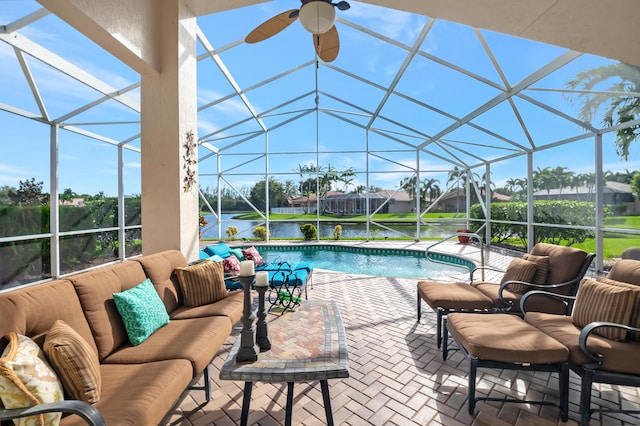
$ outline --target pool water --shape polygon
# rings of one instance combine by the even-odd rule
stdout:
[[[331,270],[348,273],[403,278],[430,278],[460,276],[468,276],[470,262],[451,256],[449,260],[460,264],[433,262],[426,258],[424,252],[411,250],[391,249],[381,249],[320,245],[311,246],[256,246],[259,252],[266,262],[275,263],[285,261],[292,264],[304,261],[313,262],[314,268]]]

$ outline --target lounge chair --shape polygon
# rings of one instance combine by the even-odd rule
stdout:
[[[580,281],[586,272],[595,255],[589,254],[582,250],[574,248],[544,243],[534,245],[532,250],[521,259],[514,259],[506,270],[500,283],[474,281],[474,274],[483,268],[478,268],[471,272],[470,283],[463,282],[449,283],[434,281],[419,281],[417,285],[417,310],[418,322],[421,318],[421,303],[423,299],[437,314],[437,346],[442,347],[443,317],[452,312],[516,313],[520,314],[519,303],[524,294],[533,290],[543,290],[566,295],[575,295]],[[570,302],[561,301],[543,296],[539,296],[529,301],[529,310],[565,314],[570,310]]]
[[[611,412],[640,413],[639,409],[633,410],[628,406],[637,404],[635,398],[629,405],[620,400],[619,410],[610,408],[613,404],[606,403],[606,407],[596,410],[591,408],[592,383],[640,387],[640,365],[638,361],[640,354],[640,260],[623,259],[616,262],[606,278],[600,277],[595,280],[583,279],[576,297],[564,296],[538,291],[525,295],[521,301],[521,308],[525,313],[524,320],[567,347],[570,353],[569,366],[581,379],[580,414],[580,424],[587,425],[594,411]],[[527,306],[529,297],[536,296],[542,292],[548,297],[576,300],[571,316],[556,315],[538,312],[529,312]]]

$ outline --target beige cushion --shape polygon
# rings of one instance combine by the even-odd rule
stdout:
[[[510,263],[501,281],[501,284],[508,281],[516,281],[531,282],[536,272],[536,263],[523,259],[515,258]],[[529,287],[522,284],[511,284],[506,288],[515,293],[525,293]]]
[[[201,306],[206,304],[215,302],[226,297],[227,293],[224,281],[224,272],[222,263],[206,260],[202,262],[191,266],[176,268],[175,272],[178,278],[184,301],[184,305],[191,307]]]
[[[563,345],[515,315],[507,314],[452,313],[447,316],[447,328],[460,344],[471,354],[482,360],[488,360],[512,363],[524,363],[547,364],[563,362],[569,360],[569,350]]]
[[[587,346],[591,352],[603,355],[602,364],[598,369],[640,375],[640,365],[637,361],[637,355],[640,351],[640,343],[631,340],[619,341],[610,340],[591,332],[587,341]],[[593,361],[580,350],[579,339],[581,329],[575,326],[569,316],[535,312],[528,312],[524,320],[533,325],[549,336],[554,338],[569,349],[571,361],[579,366]]]
[[[528,253],[523,255],[523,259],[536,263],[536,272],[533,277],[532,283],[540,285],[543,285],[547,283],[547,278],[549,270],[550,265],[550,261],[549,256],[538,256]]]
[[[628,324],[631,316],[632,309],[634,302],[634,294],[632,290],[606,284],[589,279],[583,279],[580,285],[577,295],[572,317],[574,324],[579,327],[583,327],[592,322],[611,322],[621,324]],[[595,330],[594,332],[604,337],[614,340],[624,340],[627,334],[626,330],[608,327],[603,327]]]
[[[608,278],[614,280],[621,282],[632,283],[630,284],[640,285],[640,261],[629,259],[623,259],[616,261],[614,265],[608,275]]]
[[[549,284],[556,284],[566,282],[575,278],[587,255],[585,251],[575,248],[545,243],[537,243],[529,253],[537,256],[548,256],[550,262],[548,275],[546,281]],[[562,294],[568,294],[570,290],[569,287],[558,291]]]
[[[640,328],[640,286],[623,282],[621,282],[604,277],[599,276],[596,281],[611,285],[630,289],[634,294],[634,302],[631,315],[630,320],[628,325],[635,328]],[[632,332],[627,334],[627,338],[638,341],[640,341],[640,333]]]
[[[100,373],[100,367],[97,352],[74,330],[61,319],[54,323],[45,339],[44,350],[49,361],[57,372],[67,394],[74,399],[81,400],[92,404],[97,402],[100,398],[102,381]]]
[[[14,333],[10,333],[4,336],[9,342],[0,359],[0,398],[5,408],[19,408],[28,407],[44,403],[60,401],[64,400],[63,388],[54,371],[46,361],[43,353],[38,345],[28,337]],[[57,425],[61,416],[60,412],[22,418],[14,421],[14,425]]]

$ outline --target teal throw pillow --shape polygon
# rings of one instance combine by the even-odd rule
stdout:
[[[116,306],[125,326],[131,344],[135,346],[140,344],[145,341],[148,337],[160,328],[169,323],[169,316],[162,301],[156,291],[149,278],[140,284],[130,289],[113,295]]]
[[[238,248],[231,248],[230,251],[231,254],[235,254],[235,255],[239,261],[244,261],[245,259],[242,249]]]
[[[224,243],[219,243],[219,244],[208,246],[204,249],[205,252],[211,256],[216,255],[217,255],[223,258],[226,258],[230,256],[230,248]]]

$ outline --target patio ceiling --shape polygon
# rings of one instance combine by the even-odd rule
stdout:
[[[593,0],[586,2],[582,0],[540,0],[536,1],[522,0],[433,0],[425,1],[403,0],[362,0],[361,2],[441,19],[568,48],[605,57],[640,66],[640,51],[637,47],[637,42],[640,38],[640,26],[636,25],[640,18],[640,8],[635,0],[618,0],[614,2]],[[188,3],[193,11],[199,16],[254,4],[267,2],[267,0],[189,0]]]
[[[639,9],[633,0],[620,0],[614,9],[596,0],[587,7],[577,0],[511,1],[354,1],[352,10],[338,14],[337,24],[343,41],[338,59],[331,63],[315,62],[309,34],[296,25],[256,46],[243,43],[245,33],[278,11],[300,6],[297,1],[281,2],[188,0],[188,4],[199,16],[199,136],[201,140],[201,172],[208,172],[206,159],[230,151],[286,126],[317,127],[324,123],[344,125],[365,131],[372,138],[369,146],[387,149],[417,150],[445,166],[476,167],[553,146],[577,141],[608,130],[575,119],[576,108],[565,100],[563,82],[577,70],[613,61],[579,53],[587,52],[640,65],[640,51],[632,44],[640,38]],[[139,82],[123,69],[126,83],[119,86],[109,85],[56,54],[56,45],[48,44],[46,48],[22,34],[37,34],[40,22],[55,19],[45,11],[34,8],[27,16],[17,16],[0,28],[0,39],[12,46],[22,76],[33,96],[31,106],[10,105],[0,98],[0,108],[47,123],[54,122],[71,131],[138,151]],[[84,87],[84,97],[70,110],[55,110],[47,101],[54,89],[45,88],[28,66],[31,55]],[[416,29],[399,35],[385,27],[384,18],[371,25],[355,12],[357,3],[381,6],[408,13]],[[525,70],[510,70],[508,62],[530,48],[537,62]],[[379,55],[385,64],[373,72],[346,59]],[[445,28],[462,36],[464,43],[452,42],[436,52],[432,47],[438,41],[444,45]],[[225,166],[229,173],[241,174],[252,167],[239,161]],[[522,48],[512,52],[502,47],[513,39],[502,34],[516,35]],[[557,128],[552,139],[539,133],[540,122]],[[117,119],[107,120],[101,117],[115,117],[98,109],[119,104]],[[295,143],[273,141],[273,151],[291,150]],[[469,63],[464,56],[472,52],[483,56],[483,64]],[[420,75],[429,76],[430,91],[420,91]],[[441,100],[457,96],[461,101],[453,106]],[[256,66],[246,67],[246,58],[252,58]],[[391,153],[384,160],[400,163]],[[526,39],[554,44],[543,45]],[[379,143],[377,137],[393,144]],[[264,8],[261,15],[253,8]],[[312,119],[318,111],[322,118]]]

